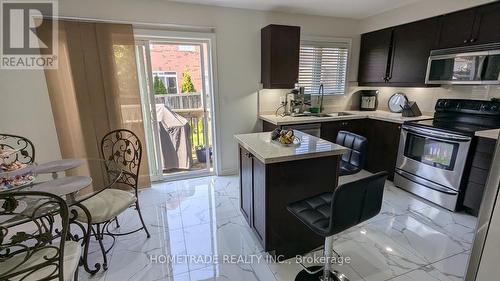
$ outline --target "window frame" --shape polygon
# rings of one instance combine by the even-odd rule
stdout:
[[[320,46],[327,47],[347,47],[347,52],[346,71],[345,69],[346,74],[344,80],[344,89],[343,93],[331,93],[325,92],[324,95],[329,96],[344,95],[348,93],[349,72],[350,68],[352,48],[352,38],[342,37],[336,37],[314,36],[302,36],[300,43],[301,48],[303,44],[307,44],[320,47]],[[318,96],[318,93],[309,93],[313,96]],[[299,79],[300,77],[300,69],[299,71]],[[299,62],[300,60],[300,53],[299,55]]]
[[[167,94],[179,94],[179,87],[177,76],[177,72],[175,71],[153,71],[153,77],[157,76],[158,77],[163,81],[165,86],[167,90]],[[170,78],[175,78],[175,81],[176,93],[169,93],[169,86],[170,84],[168,80]]]

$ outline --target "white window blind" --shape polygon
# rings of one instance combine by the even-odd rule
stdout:
[[[349,53],[349,43],[343,43],[319,42],[306,41],[302,41],[300,49],[299,76],[299,85],[305,87],[305,92],[309,94],[317,94],[321,84],[324,84],[324,94],[344,94],[346,88],[348,59]]]

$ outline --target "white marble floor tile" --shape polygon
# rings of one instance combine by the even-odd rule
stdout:
[[[141,191],[139,196],[144,219],[152,236],[148,239],[143,231],[117,238],[116,245],[108,255],[109,270],[90,276],[81,269],[79,280],[121,281],[126,280],[162,280],[185,281],[212,280],[242,280],[283,281],[294,280],[295,276],[302,268],[293,258],[279,264],[263,258],[269,255],[264,251],[239,210],[239,176],[210,177],[154,184],[152,188]],[[449,212],[395,187],[387,181],[381,213],[375,217],[338,235],[334,247],[342,256],[352,258],[349,264],[337,264],[333,267],[348,276],[350,280],[394,280],[398,281],[415,280],[442,280],[451,281],[460,280],[467,260],[476,219],[468,215]],[[190,256],[220,257],[227,255],[242,255],[246,257],[262,254],[263,261],[251,263],[221,263],[208,259],[188,260]],[[121,227],[113,230],[119,232],[125,232],[141,226],[137,212],[132,208],[119,216]],[[370,175],[365,170],[356,175],[341,177],[339,182],[343,183]],[[92,262],[100,261],[95,245],[92,246]],[[166,261],[168,256],[180,258],[171,262]],[[321,252],[309,253],[320,256]]]
[[[410,215],[421,223],[421,224],[428,225],[443,232],[451,236],[450,238],[460,243],[468,250],[471,248],[475,230],[476,218],[464,213],[453,213],[438,207],[431,206],[433,207],[410,211]]]
[[[275,280],[274,276],[268,268],[266,272],[258,271],[260,272],[255,271],[251,264],[218,264],[214,265],[211,265],[202,269],[196,270],[190,272],[190,281],[215,280],[222,280],[231,281],[235,280],[244,281],[270,281]]]
[[[165,254],[165,249],[156,244],[162,239],[155,237],[160,234],[153,234],[151,238],[148,239],[144,238],[145,242],[141,243],[139,241],[135,241],[131,244],[127,243],[127,244],[116,245],[113,257],[110,264],[110,268],[116,267],[114,268],[120,267],[120,270],[109,270],[106,279],[109,280],[158,280],[163,277],[171,275],[170,273],[171,269],[167,266],[157,263],[153,263],[151,259],[151,255],[160,255]]]
[[[280,263],[274,263],[270,262],[268,265],[277,280],[280,281],[295,280],[295,277],[303,268],[298,262],[296,258],[292,258],[287,260]],[[349,280],[354,281],[360,280],[364,280],[348,263],[338,263],[332,264],[333,269],[337,270],[337,271],[346,275]],[[319,263],[320,259],[317,259],[319,257],[323,256],[323,251],[317,251],[304,256],[308,258],[318,257],[315,259],[305,260],[304,266],[308,267],[311,266],[322,266],[323,264]]]
[[[378,230],[377,228],[365,227],[355,229],[349,232],[343,233],[334,241],[334,249],[345,257],[350,257],[351,261],[350,266],[363,278],[367,280],[385,280],[392,278],[420,267],[426,265],[426,261],[398,243],[385,231]]]
[[[184,234],[187,253],[190,256],[217,256],[220,260],[225,256],[237,256],[241,255],[245,257],[263,252],[263,250],[249,227],[238,223],[223,223],[219,226],[214,223],[208,223],[184,228]],[[191,271],[212,265],[212,261],[198,262],[188,264]]]
[[[467,267],[467,263],[469,255],[469,253],[461,253],[448,258],[430,265],[425,266],[390,280],[395,281],[420,281],[424,280],[433,281],[461,281],[464,279],[465,271]]]
[[[238,215],[239,213],[228,196],[214,196],[212,197],[195,197],[187,199],[181,202],[180,207],[183,225],[183,227],[188,227],[228,218],[230,218]]]
[[[448,234],[441,232],[437,229],[431,226],[422,224],[411,216],[403,215],[389,219],[375,222],[361,227],[366,232],[375,231],[382,233],[402,246],[407,249],[413,254],[424,260],[426,264],[432,263],[465,251],[468,249],[453,239],[450,239]]]

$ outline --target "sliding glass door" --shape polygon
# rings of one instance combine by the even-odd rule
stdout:
[[[138,63],[139,80],[145,124],[146,140],[151,170],[154,179],[175,179],[200,176],[212,173],[215,159],[213,152],[212,113],[212,77],[209,42],[202,40],[197,40],[177,38],[141,38],[136,41],[136,51]]]

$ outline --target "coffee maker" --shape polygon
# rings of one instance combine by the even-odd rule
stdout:
[[[377,109],[378,103],[378,90],[361,90],[359,91],[360,95],[360,110],[363,111],[374,111]]]
[[[306,107],[311,105],[311,94],[305,94],[305,88],[298,85],[294,88],[290,93],[286,94],[286,105],[287,103],[286,109],[287,115],[295,116],[299,116],[303,115],[307,108]]]

